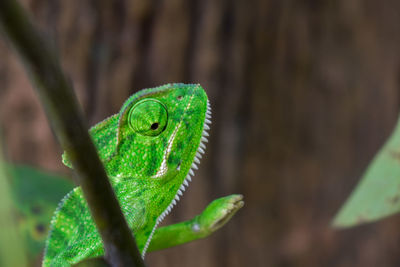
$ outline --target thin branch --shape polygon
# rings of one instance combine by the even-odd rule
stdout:
[[[132,234],[124,218],[113,190],[109,182],[102,164],[99,159],[95,148],[88,134],[86,125],[78,105],[71,85],[63,73],[57,56],[47,43],[40,35],[28,18],[28,15],[15,0],[0,0],[0,20],[5,34],[15,47],[23,61],[34,83],[49,120],[62,146],[68,154],[77,173],[77,178],[89,206],[93,219],[102,238],[107,259],[112,266],[145,266],[141,257]]]

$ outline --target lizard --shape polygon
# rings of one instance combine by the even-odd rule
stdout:
[[[204,153],[211,122],[211,107],[206,93],[199,84],[187,84],[175,83],[152,88],[144,89],[134,94],[126,100],[117,114],[113,115],[92,127],[89,131],[116,195],[126,220],[134,234],[137,245],[143,258],[148,250],[162,249],[205,237],[225,224],[244,204],[242,195],[232,195],[215,200],[205,209],[203,213],[192,220],[163,227],[156,230],[159,223],[168,215],[179,200],[191,180]],[[42,266],[69,266],[86,259],[105,255],[99,234],[91,217],[80,187],[76,187],[62,199],[53,216],[47,241]],[[68,155],[64,151],[62,163],[72,168]]]

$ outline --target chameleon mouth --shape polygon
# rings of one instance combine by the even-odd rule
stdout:
[[[208,131],[210,130],[211,118],[212,113],[211,112],[211,107],[208,99],[207,102],[207,108],[206,110],[201,139],[192,163],[190,168],[183,182],[175,195],[175,197],[168,206],[159,216],[156,221],[155,225],[143,249],[141,257],[144,258],[152,238],[157,227],[170,212],[180,199],[186,189],[191,181],[194,174],[194,170],[198,170],[198,164],[200,164],[200,160],[205,152],[206,147],[205,143],[209,142],[207,138],[209,135]]]

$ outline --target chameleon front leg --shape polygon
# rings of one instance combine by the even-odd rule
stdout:
[[[202,213],[190,220],[171,225],[158,228],[155,232],[147,252],[165,249],[171,247],[183,244],[188,242],[207,237],[227,223],[238,210],[244,205],[243,196],[235,194],[217,199],[210,203]],[[75,267],[105,267],[110,266],[105,262],[103,257],[99,257],[95,258],[87,259],[73,266]]]
[[[155,232],[149,247],[148,251],[155,251],[179,245],[195,240],[207,237],[227,223],[232,217],[244,204],[243,197],[242,195],[236,194],[224,197],[215,200],[210,203],[202,213],[190,220],[171,225],[158,228]]]

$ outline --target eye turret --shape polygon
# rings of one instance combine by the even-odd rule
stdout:
[[[168,115],[166,107],[159,101],[155,99],[145,99],[140,101],[133,106],[129,112],[128,119],[129,127],[137,133],[146,136],[156,136],[163,132],[167,125]]]

